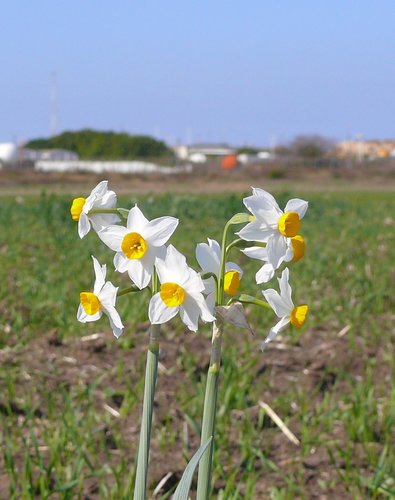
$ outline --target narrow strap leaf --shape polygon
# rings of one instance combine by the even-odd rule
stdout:
[[[212,435],[205,443],[201,445],[199,449],[195,453],[186,467],[181,479],[175,492],[172,500],[188,500],[190,488],[195,470],[202,456],[212,440]]]

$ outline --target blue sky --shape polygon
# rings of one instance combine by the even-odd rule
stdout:
[[[15,1],[2,4],[0,39],[0,141],[21,140],[50,135],[50,74],[56,71],[58,86],[58,131],[87,127],[154,135],[173,143],[205,141],[265,145],[287,141],[297,134],[316,133],[337,139],[350,138],[360,133],[367,138],[395,138],[395,2],[391,0],[273,1],[269,0],[231,1],[115,1],[88,0],[80,1]]]

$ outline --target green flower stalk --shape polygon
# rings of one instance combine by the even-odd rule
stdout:
[[[146,496],[148,467],[152,420],[157,373],[159,354],[159,347],[160,325],[151,325],[149,336],[149,342],[147,356],[143,406],[138,455],[137,461],[136,478],[134,493],[134,500],[145,500]]]
[[[205,500],[209,498],[211,487],[211,477],[213,453],[215,429],[216,408],[217,404],[218,386],[221,358],[221,344],[224,325],[222,320],[218,318],[213,324],[210,363],[208,371],[204,404],[201,437],[201,446],[212,436],[212,440],[202,457],[199,464],[197,494],[197,500]],[[227,242],[228,232],[231,225],[243,223],[248,221],[250,217],[246,214],[240,213],[232,217],[226,224],[223,232],[220,263],[216,292],[216,305],[222,305],[224,300],[224,293],[226,290],[225,276],[227,251]]]
[[[220,319],[213,323],[212,338],[212,342],[210,362],[208,371],[205,395],[201,436],[201,443],[204,444],[212,436],[213,438],[201,459],[199,465],[197,493],[197,500],[206,500],[209,496],[211,485],[211,478],[213,451],[213,447],[215,431],[215,424],[219,376],[221,359],[221,345],[223,329],[223,323]]]

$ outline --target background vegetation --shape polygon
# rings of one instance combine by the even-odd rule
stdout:
[[[68,131],[48,139],[36,139],[27,143],[26,147],[34,149],[63,149],[72,151],[78,154],[81,160],[128,160],[152,158],[170,157],[174,156],[172,152],[165,143],[148,136],[139,135],[133,136],[126,133],[118,133],[110,131],[99,131],[88,129],[77,131]]]

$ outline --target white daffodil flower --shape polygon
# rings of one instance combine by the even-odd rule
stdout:
[[[198,323],[199,317],[206,322],[210,322],[215,321],[215,317],[211,313],[202,293],[205,288],[202,280],[199,274],[187,265],[185,256],[176,250],[174,246],[169,245],[164,260],[157,258],[155,264],[159,280],[161,284],[159,292],[152,297],[149,306],[149,318],[152,324],[162,324],[168,321],[179,313],[182,321],[190,330],[196,332],[198,328]]]
[[[199,243],[196,248],[196,258],[203,271],[213,273],[218,279],[220,274],[221,248],[218,242],[207,237],[208,243]],[[233,262],[228,262],[225,264],[224,287],[224,292],[231,296],[235,296],[238,291],[243,272],[237,264]],[[203,281],[205,288],[204,294],[207,294],[207,300],[212,310],[215,304],[215,298],[216,286],[214,278],[211,277]]]
[[[269,260],[268,252],[266,247],[261,247],[256,246],[240,250],[247,256],[265,262],[265,264],[260,268],[256,274],[256,283],[259,284],[266,283],[272,279],[277,268],[281,265],[279,260],[278,265],[276,269]],[[301,235],[297,235],[294,237],[286,239],[287,249],[283,261],[286,262],[296,262],[303,258],[305,251],[305,243],[304,239]]]
[[[272,289],[265,290],[262,292],[266,300],[273,309],[275,313],[281,320],[269,331],[269,334],[261,346],[261,350],[263,351],[267,343],[274,339],[276,335],[286,327],[290,322],[294,327],[299,328],[304,324],[308,310],[308,305],[301,305],[295,306],[292,300],[292,289],[289,283],[289,271],[287,267],[278,279],[280,290],[280,295],[276,290]]]
[[[300,199],[292,199],[287,202],[284,213],[279,207],[275,199],[270,193],[258,188],[253,188],[253,195],[244,199],[243,202],[247,209],[255,216],[255,220],[249,223],[238,233],[239,237],[247,241],[263,242],[267,243],[267,253],[268,261],[276,270],[284,260],[287,254],[287,238],[295,237],[298,233],[301,225],[301,220],[304,216],[308,207],[308,202]]]
[[[114,191],[108,191],[108,181],[102,181],[95,187],[86,199],[81,197],[73,200],[70,212],[73,220],[78,222],[78,232],[81,239],[89,232],[92,224],[93,228],[97,232],[109,225],[120,221],[120,217],[116,214],[94,213],[89,214],[92,209],[100,209],[115,208],[117,203],[117,197]]]
[[[117,271],[123,273],[127,271],[131,280],[141,289],[147,286],[151,278],[156,257],[164,257],[166,253],[165,244],[172,235],[178,224],[178,219],[171,217],[162,217],[148,221],[137,205],[130,210],[127,221],[126,227],[113,225],[107,227],[98,233],[101,240],[112,250],[116,252],[114,259],[114,265]]]
[[[101,318],[103,312],[107,315],[114,334],[117,338],[121,335],[124,327],[120,317],[115,308],[116,297],[118,289],[109,281],[105,282],[106,274],[106,265],[101,266],[95,257],[92,256],[94,266],[95,280],[93,292],[80,292],[80,303],[77,314],[77,320],[83,323],[95,321]]]

